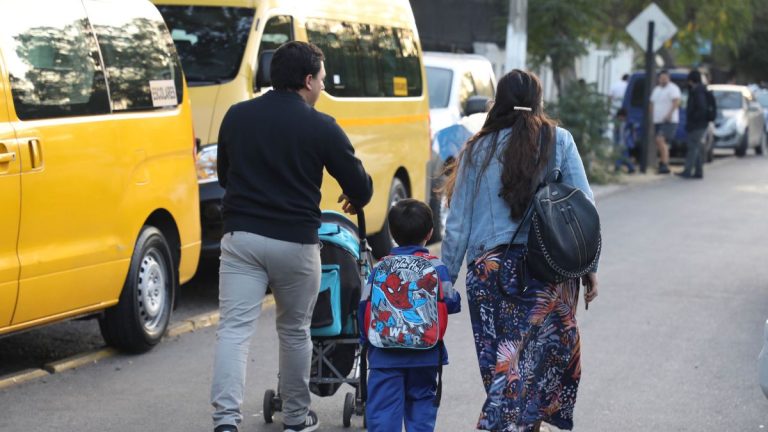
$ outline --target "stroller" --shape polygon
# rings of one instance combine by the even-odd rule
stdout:
[[[362,348],[360,344],[357,312],[363,284],[367,282],[372,266],[372,258],[365,236],[365,220],[362,210],[358,212],[358,227],[340,213],[329,211],[322,212],[322,224],[318,231],[321,247],[322,276],[320,289],[311,324],[311,334],[313,349],[310,377],[310,392],[322,397],[332,396],[344,382],[355,387],[355,393],[347,392],[344,401],[342,423],[344,427],[350,427],[352,415],[364,416],[365,408],[360,385]],[[274,413],[282,411],[282,401],[278,390],[269,389],[264,393],[263,408],[265,423],[272,423]]]

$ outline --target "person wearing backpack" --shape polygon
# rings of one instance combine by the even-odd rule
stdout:
[[[407,432],[434,432],[440,397],[442,366],[448,363],[447,351],[442,340],[447,326],[447,314],[460,313],[461,301],[459,293],[454,290],[447,269],[437,257],[431,255],[425,247],[433,232],[432,212],[428,205],[414,199],[404,199],[397,202],[388,212],[388,226],[397,246],[375,266],[362,295],[359,309],[361,340],[366,352],[369,374],[363,385],[367,389],[366,420],[368,432],[384,432],[401,431],[404,425]]]
[[[562,177],[560,186],[573,188],[561,201],[579,197],[594,209],[594,199],[573,137],[567,130],[560,128],[544,113],[541,83],[535,75],[521,70],[513,70],[499,80],[494,104],[482,129],[466,143],[444,189],[450,208],[442,250],[442,257],[449,271],[451,281],[455,283],[465,257],[467,264],[466,292],[481,376],[487,394],[476,429],[495,431],[538,431],[543,421],[565,430],[573,429],[573,414],[581,372],[580,357],[580,336],[575,316],[580,288],[579,277],[570,277],[558,282],[546,282],[531,275],[528,236],[536,240],[527,215],[533,207],[533,197],[543,190],[555,195],[556,189],[538,187],[544,174],[559,172]],[[596,272],[598,252],[582,277],[587,289],[584,294],[587,304],[596,298],[598,281]],[[571,223],[577,220],[566,206],[560,219]]]
[[[706,133],[710,119],[710,112],[714,112],[714,109],[710,111],[709,106],[707,91],[705,87],[702,83],[701,75],[698,70],[692,70],[687,77],[688,84],[690,89],[686,110],[686,117],[687,147],[685,164],[682,172],[676,174],[683,178],[688,178],[699,179],[703,178],[703,138]]]

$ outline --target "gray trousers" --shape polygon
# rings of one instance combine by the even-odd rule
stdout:
[[[242,420],[242,407],[250,340],[255,331],[267,287],[271,288],[276,304],[276,325],[279,338],[279,378],[285,424],[292,425],[303,423],[308,412],[311,400],[308,386],[312,349],[309,330],[312,314],[320,286],[321,266],[319,244],[303,244],[281,241],[246,232],[225,233],[222,239],[219,288],[220,320],[218,328],[211,393],[211,402],[215,410],[213,414],[214,427],[225,424],[238,425]]]
[[[687,132],[687,149],[684,169],[683,173],[687,175],[703,175],[703,158],[707,156],[703,154],[703,138],[707,128],[701,128]]]

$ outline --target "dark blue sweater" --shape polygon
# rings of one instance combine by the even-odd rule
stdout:
[[[218,180],[226,192],[223,200],[224,232],[245,231],[280,240],[305,244],[318,243],[317,231],[321,223],[321,211],[319,207],[324,167],[335,178],[352,203],[359,207],[368,203],[373,192],[371,179],[366,173],[348,138],[332,117],[316,111],[296,92],[272,90],[260,97],[233,105],[223,119],[218,138]]]

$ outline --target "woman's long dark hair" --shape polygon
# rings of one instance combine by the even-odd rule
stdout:
[[[511,132],[503,147],[501,155],[502,171],[501,179],[502,187],[499,194],[510,207],[512,219],[518,220],[522,218],[534,191],[534,179],[547,164],[549,157],[549,150],[554,137],[556,123],[544,113],[542,102],[542,88],[539,79],[531,73],[516,69],[504,75],[498,83],[495,101],[481,130],[467,141],[456,162],[448,169],[449,177],[444,189],[449,206],[452,196],[461,161],[466,157],[468,164],[474,164],[475,147],[482,137],[490,136],[490,142],[486,156],[481,164],[478,177],[486,170],[492,159],[497,153],[499,144],[498,135],[501,130],[511,128]],[[540,139],[544,140],[543,154],[539,158]],[[516,109],[515,107],[531,109]]]

